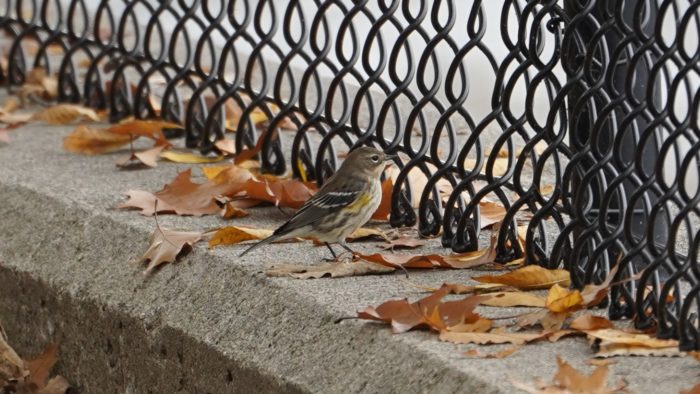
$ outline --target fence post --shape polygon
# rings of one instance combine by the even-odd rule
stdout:
[[[571,269],[573,286],[580,287],[587,283],[603,281],[612,266],[624,256],[634,244],[641,242],[663,242],[667,238],[668,228],[656,229],[654,240],[643,240],[647,232],[649,210],[659,199],[652,193],[644,194],[650,205],[630,207],[630,196],[640,187],[625,172],[635,165],[634,160],[640,155],[644,173],[653,174],[658,158],[659,140],[652,138],[643,150],[639,148],[638,136],[652,123],[642,117],[652,64],[651,51],[644,51],[645,60],[638,61],[631,70],[630,61],[643,42],[644,37],[628,33],[639,16],[643,17],[643,31],[652,36],[658,7],[653,0],[647,1],[641,5],[632,2],[592,0],[584,5],[574,0],[566,0],[565,10],[570,19],[577,18],[575,33],[586,46],[583,52],[573,45],[565,51],[563,62],[568,62],[569,70],[584,70],[568,77],[583,83],[568,95],[570,145],[574,155],[583,153],[572,176],[572,200],[574,204],[574,219],[598,224],[587,227],[579,226],[573,231],[574,239],[579,245],[579,253],[574,256]],[[617,286],[611,295],[610,318],[632,317],[634,310],[632,303],[618,303],[622,286]],[[625,222],[626,215],[630,215],[632,240],[626,238],[622,231],[615,232],[614,238],[624,243],[622,251],[601,230],[611,231]],[[621,278],[630,276],[647,264],[638,254],[619,269],[618,274]],[[607,188],[617,177],[623,177],[618,188],[623,194],[617,196]],[[624,284],[628,298],[635,294],[635,282]],[[597,256],[594,251],[606,242],[611,246]],[[612,149],[613,158],[601,158],[600,152],[606,153]],[[583,212],[585,218],[575,217],[575,212]],[[632,90],[625,92],[625,86],[631,82]],[[582,185],[584,178],[590,179],[594,180]],[[629,115],[636,109],[641,109],[640,113]],[[658,88],[653,99],[658,100]],[[635,272],[624,273],[629,269]]]

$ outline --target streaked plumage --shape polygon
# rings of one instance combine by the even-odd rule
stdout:
[[[335,257],[333,250],[328,244],[337,243],[349,250],[345,243],[346,238],[369,220],[381,202],[381,189],[380,176],[385,166],[385,162],[393,158],[374,148],[362,147],[351,152],[334,175],[322,186],[320,190],[301,207],[292,218],[281,226],[269,237],[255,244],[243,252],[241,256],[260,246],[276,241],[299,237],[312,237],[326,243]]]

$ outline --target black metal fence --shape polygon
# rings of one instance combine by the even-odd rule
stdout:
[[[640,328],[657,324],[659,336],[680,338],[682,349],[700,348],[700,325],[698,318],[700,223],[698,173],[700,166],[700,66],[700,2],[679,0],[602,1],[508,0],[501,2],[442,0],[289,0],[190,0],[7,0],[3,7],[0,28],[6,33],[4,80],[11,85],[21,84],[30,68],[43,67],[59,76],[59,99],[109,109],[112,121],[128,116],[165,118],[185,122],[187,145],[206,152],[233,127],[237,150],[262,142],[261,160],[266,171],[321,181],[335,169],[340,151],[366,143],[400,154],[400,171],[395,183],[390,221],[393,226],[417,225],[422,236],[442,235],[442,243],[456,251],[475,250],[480,244],[480,202],[498,201],[508,209],[504,224],[499,231],[498,260],[505,261],[524,256],[527,262],[570,269],[575,286],[601,281],[618,261],[617,280],[642,276],[615,287],[608,306],[612,318],[633,317]],[[265,113],[266,123],[256,126],[255,113]]]

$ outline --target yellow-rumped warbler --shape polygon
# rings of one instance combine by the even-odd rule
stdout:
[[[360,147],[351,152],[334,175],[330,177],[320,190],[299,209],[292,218],[274,231],[273,235],[260,241],[244,251],[240,256],[244,255],[255,248],[275,241],[301,237],[313,237],[326,244],[334,258],[338,258],[329,243],[337,243],[349,252],[355,254],[346,244],[346,238],[369,220],[380,204],[382,196],[380,177],[386,162],[397,157],[387,155],[383,152],[371,147]]]

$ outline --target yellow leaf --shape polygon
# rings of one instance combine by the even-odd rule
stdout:
[[[59,104],[45,109],[35,114],[32,118],[32,120],[39,120],[54,125],[61,125],[66,124],[81,118],[88,118],[94,121],[100,121],[101,119],[95,111],[89,108],[71,104]]]
[[[171,150],[167,150],[160,153],[161,158],[178,163],[191,164],[195,164],[210,163],[219,162],[225,158],[222,156],[204,156],[192,153],[186,152],[182,152]]]
[[[213,235],[209,242],[209,248],[211,248],[222,245],[231,245],[250,240],[260,240],[270,236],[274,232],[271,230],[250,228],[244,227],[228,226],[220,229]]]
[[[547,289],[556,284],[566,286],[570,286],[570,276],[568,271],[561,269],[550,270],[536,265],[529,265],[507,273],[498,276],[488,275],[471,278],[482,283],[497,283],[527,290],[538,289]]]
[[[232,166],[209,166],[205,167],[201,167],[201,170],[204,175],[207,179],[211,180],[217,177],[221,172],[230,168]]]
[[[556,284],[550,288],[546,302],[546,307],[551,311],[556,313],[559,312],[564,312],[576,310],[581,308],[583,304],[583,299],[579,290],[575,290],[571,291]]]
[[[545,307],[545,299],[533,294],[525,292],[499,292],[497,293],[491,293],[492,297],[487,299],[481,303],[482,305],[496,307],[513,307],[517,306],[532,307]]]

